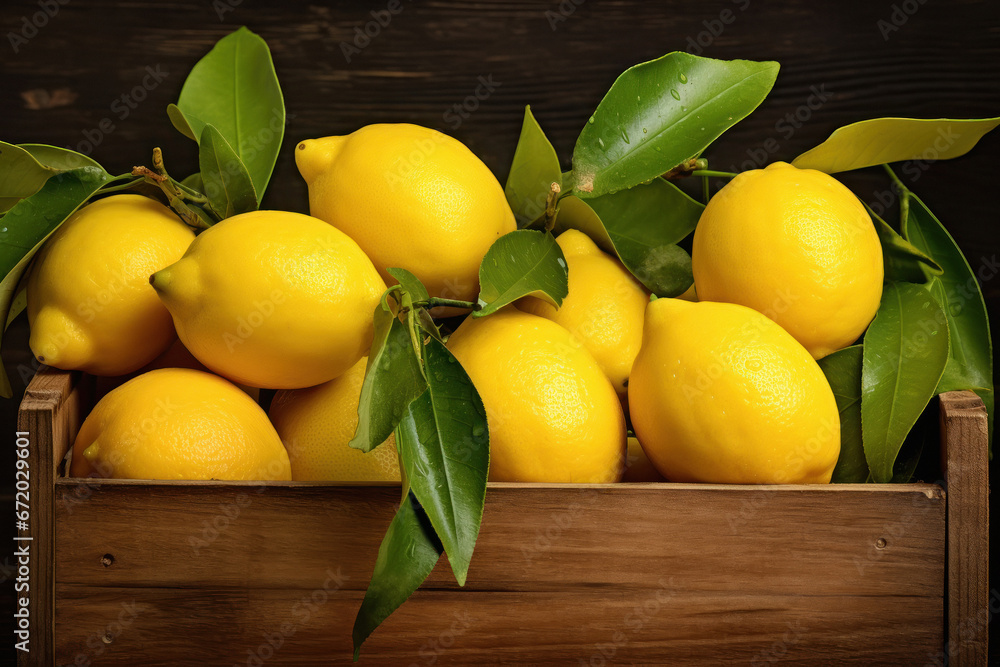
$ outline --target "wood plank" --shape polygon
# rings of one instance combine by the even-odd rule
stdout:
[[[940,648],[943,632],[940,602],[906,596],[818,596],[746,595],[739,591],[694,594],[673,589],[667,577],[665,584],[651,589],[579,590],[523,593],[419,591],[374,633],[363,649],[360,665],[549,664],[655,664],[688,665],[722,664],[783,665],[922,665]],[[361,591],[326,589],[324,578],[317,578],[311,591],[267,589],[112,588],[58,584],[57,657],[60,664],[133,665],[174,664],[247,665],[273,664],[306,666],[351,663],[350,629],[362,597]],[[623,553],[621,568],[629,567]]]
[[[28,560],[28,591],[19,593],[28,597],[30,652],[17,651],[17,662],[23,667],[50,663],[54,654],[53,637],[55,599],[54,592],[55,568],[54,554],[55,534],[53,491],[58,465],[65,454],[69,442],[79,428],[86,402],[86,384],[79,373],[67,373],[47,368],[38,372],[27,387],[18,414],[17,437],[27,439],[29,481],[30,487],[27,498],[16,498],[26,502],[30,508],[27,528],[19,527],[15,545],[18,550],[27,548],[29,556],[16,556]]]
[[[947,483],[947,530],[948,550],[947,601],[948,639],[944,652],[947,657],[947,664],[959,667],[984,667],[987,663],[989,636],[988,628],[991,617],[989,590],[989,478],[987,414],[981,399],[971,391],[941,393],[940,400],[942,444],[942,465]]]
[[[467,588],[475,590],[560,590],[574,586],[654,588],[663,573],[674,573],[681,589],[727,591],[737,587],[749,593],[850,595],[864,589],[866,595],[942,595],[945,503],[941,489],[933,485],[866,486],[734,487],[719,485],[644,484],[640,485],[491,485]],[[226,484],[90,484],[58,482],[56,565],[60,582],[104,586],[142,586],[308,588],[330,566],[342,567],[352,590],[365,589],[381,539],[395,509],[399,487],[282,484],[238,489]],[[442,565],[428,582],[432,587],[455,588],[449,572]],[[101,565],[106,553],[114,557],[113,567]],[[621,567],[626,556],[642,567]]]

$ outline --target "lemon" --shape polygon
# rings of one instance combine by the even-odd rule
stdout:
[[[315,387],[280,391],[274,397],[269,412],[270,418],[289,454],[293,481],[400,481],[399,464],[393,436],[367,453],[349,446],[358,424],[358,406],[368,358],[364,357],[348,371],[336,379]]]
[[[642,447],[658,471],[670,481],[756,484],[779,483],[829,483],[840,449],[839,412],[831,389],[818,365],[805,348],[777,324],[754,310],[735,304],[705,302],[693,303],[678,299],[657,299],[648,306],[642,347],[636,359],[629,384],[629,401],[632,423]]]
[[[29,346],[39,362],[65,370],[82,370],[100,376],[116,376],[136,371],[162,353],[176,337],[170,316],[148,283],[149,274],[179,259],[195,237],[192,231],[167,207],[141,195],[121,194],[98,200],[77,211],[52,234],[35,259],[27,281],[27,311],[31,332]]]
[[[223,378],[202,371],[172,368],[151,371],[126,382],[101,399],[84,422],[74,443],[70,475],[77,477],[95,476],[128,479],[245,480],[289,480],[291,476],[287,453],[263,410],[241,390]]]
[[[515,229],[515,219],[499,183],[487,167],[462,143],[438,131],[411,124],[372,124],[347,135],[302,141],[295,152],[298,169],[308,185],[311,214],[333,225],[355,239],[389,284],[396,283],[385,270],[397,266],[411,271],[424,283],[431,296],[475,302],[478,292],[478,271],[482,258],[496,238]]]
[[[697,225],[693,241],[692,264],[698,299],[706,301],[719,301],[742,304],[767,315],[791,333],[817,360],[856,341],[872,320],[880,303],[883,281],[883,259],[879,239],[869,214],[852,192],[828,174],[779,162],[762,169],[741,173],[710,200]]]
[[[150,280],[172,317],[183,345],[206,367],[240,384],[277,389],[313,386],[340,376],[366,354],[371,342],[373,312],[386,286],[357,244],[341,232],[316,218],[292,212],[258,211],[230,217],[201,233],[179,261],[153,275]]]
[[[585,234],[576,230],[568,230],[559,235],[557,242],[564,254],[569,273],[568,293],[558,309],[544,300],[534,297],[521,298],[516,305],[521,310],[547,318],[561,325],[575,335],[594,357],[621,397],[626,395],[628,378],[634,359],[640,349],[644,314],[649,295],[645,289],[618,260],[605,253]]]
[[[665,478],[658,472],[646,454],[637,438],[629,437],[627,444],[627,457],[626,466],[621,481],[626,482],[665,482]]]
[[[467,318],[449,339],[448,346],[469,376],[482,399],[486,410],[490,437],[490,481],[533,482],[615,482],[621,477],[627,436],[621,405],[611,384],[592,355],[579,345],[569,332],[553,322],[508,306],[485,318]]]

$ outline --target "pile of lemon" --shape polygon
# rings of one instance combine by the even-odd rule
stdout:
[[[34,261],[27,288],[31,351],[46,365],[115,378],[82,427],[73,448],[71,475],[142,479],[399,480],[399,466],[392,438],[367,455],[348,446],[357,426],[359,397],[373,335],[372,315],[389,283],[388,267],[407,268],[438,298],[476,301],[479,263],[495,239],[515,229],[515,219],[496,178],[466,146],[434,130],[402,124],[368,126],[346,136],[304,141],[295,148],[298,168],[308,184],[311,215],[265,210],[230,217],[196,236],[169,208],[139,195],[117,194],[89,203],[58,229]],[[829,483],[840,449],[838,405],[816,360],[858,340],[878,309],[883,281],[882,251],[871,219],[852,193],[829,175],[780,163],[738,175],[710,200],[694,234],[692,258],[695,287],[681,298],[654,298],[620,263],[579,230],[564,231],[557,240],[568,264],[569,292],[560,308],[528,296],[488,317],[464,319],[446,341],[485,403],[490,434],[491,481],[552,482],[679,481],[737,483]],[[266,414],[255,399],[257,387],[277,390]]]

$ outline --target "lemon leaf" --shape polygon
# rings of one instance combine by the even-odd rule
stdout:
[[[46,181],[61,170],[41,164],[29,151],[21,147],[0,141],[0,212],[6,212],[23,199],[32,195],[39,191]]]
[[[682,293],[693,284],[690,255],[676,244],[690,234],[696,226],[705,206],[692,199],[670,182],[657,178],[649,183],[615,193],[584,200],[571,196],[561,200],[556,223],[557,229],[574,228],[587,234],[606,251],[617,255],[628,270],[649,290],[658,296],[674,297]]]
[[[949,333],[944,311],[930,293],[921,286],[904,282],[885,284],[879,309],[864,337],[863,352],[861,413],[864,452],[875,482],[886,483],[891,482],[896,459],[907,435],[935,392],[949,357]]]
[[[104,170],[99,163],[87,156],[69,149],[43,144],[19,144],[18,147],[23,149],[29,153],[41,164],[52,169],[63,171],[84,167],[92,167]]]
[[[26,290],[23,284],[23,277],[21,283],[15,290],[3,329],[6,330],[21,312],[23,312],[27,305],[26,294]]]
[[[373,342],[369,355],[358,408],[359,421],[354,435],[349,445],[354,448],[369,452],[387,439],[400,422],[409,404],[426,389],[419,359],[407,328],[383,301],[375,309]]]
[[[939,264],[918,248],[913,245],[899,234],[870,208],[866,205],[868,211],[872,218],[882,247],[885,279],[891,281],[899,281],[915,283],[927,283],[933,275],[941,275],[942,269]]]
[[[409,494],[398,509],[381,543],[372,576],[353,627],[354,661],[358,660],[362,644],[387,617],[408,599],[433,570],[443,551],[442,547],[426,515],[413,495]]]
[[[167,109],[168,118],[175,129],[188,138],[197,142],[199,140],[185,114],[176,104],[168,104]],[[192,117],[196,124],[204,124],[204,121],[199,121]]]
[[[819,360],[818,364],[825,374],[834,394],[840,415],[841,448],[839,458],[833,473],[832,483],[865,483],[870,474],[862,442],[861,411],[861,385],[863,349],[861,345],[854,345],[835,352]]]
[[[545,300],[558,308],[568,293],[568,276],[567,265],[561,249],[549,232],[523,229],[505,234],[493,243],[482,260],[479,271],[480,285],[479,304],[481,308],[473,313],[474,317],[486,316],[524,296],[532,295]]]
[[[860,121],[837,129],[824,142],[795,158],[792,162],[795,167],[816,169],[829,174],[906,160],[933,160],[954,158],[963,155],[973,148],[980,138],[1000,124],[1000,117],[985,119],[918,119],[890,117]]]
[[[573,153],[574,193],[581,197],[595,197],[633,187],[663,174],[690,158],[697,156],[728,129],[748,115],[763,101],[774,84],[779,68],[778,63],[741,60],[725,61],[699,57],[681,52],[674,52],[657,59],[631,67],[618,77],[579,135]]]
[[[480,526],[484,506],[489,462],[489,437],[485,409],[478,393],[462,367],[443,343],[430,336],[425,345],[423,355],[426,372],[427,389],[409,405],[396,431],[398,448],[411,490],[424,509],[447,554],[452,570],[459,585],[464,585]]]
[[[91,167],[82,167],[51,176],[37,192],[19,201],[0,221],[0,227],[4,230],[0,237],[0,275],[5,276],[0,283],[0,317],[6,323],[18,290],[18,286],[32,259],[48,237],[74,212],[103,186],[113,179],[102,169]],[[12,396],[12,388],[4,370],[0,364],[0,396],[8,398]]]
[[[402,288],[410,297],[415,302],[427,301],[430,297],[428,292],[420,280],[412,273],[406,269],[395,267],[387,268],[387,272],[399,282]]]
[[[202,138],[204,125],[214,125],[246,166],[258,199],[262,198],[272,173],[284,134],[285,109],[282,95],[269,50],[263,38],[243,27],[218,41],[210,52],[195,64],[184,83],[176,106],[168,107],[168,115],[174,126],[187,136]]]
[[[991,437],[994,419],[993,351],[988,315],[979,280],[957,244],[942,224],[919,198],[908,191],[907,215],[902,224],[903,235],[915,246],[934,258],[943,269],[942,274],[930,276],[927,288],[944,309],[950,334],[950,346],[947,364],[936,391],[971,390],[981,397],[987,407]],[[1000,269],[995,257],[983,266],[995,276]]]
[[[505,188],[506,198],[517,219],[518,227],[524,228],[544,215],[551,186],[554,182],[562,187],[562,176],[557,154],[532,114],[530,106],[526,106],[522,128]]]
[[[238,214],[258,210],[258,198],[245,164],[218,130],[210,124],[203,127],[199,147],[199,166],[203,191],[214,209],[223,219]]]

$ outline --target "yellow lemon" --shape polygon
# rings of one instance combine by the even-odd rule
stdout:
[[[332,381],[310,388],[278,391],[268,413],[289,454],[293,481],[400,481],[399,463],[393,436],[367,454],[348,445],[357,428],[359,400],[368,358],[364,357],[348,371]]]
[[[629,437],[627,444],[627,457],[626,466],[621,481],[626,482],[666,482],[665,478],[655,468],[643,449],[637,438]]]
[[[349,135],[302,141],[296,149],[296,165],[308,185],[311,214],[333,225],[353,238],[370,258],[388,283],[396,283],[385,269],[399,266],[415,274],[426,286],[431,296],[475,302],[478,292],[478,271],[482,258],[496,238],[515,229],[515,219],[499,183],[487,167],[462,143],[438,131],[410,124],[374,124],[362,128]]]
[[[594,357],[621,397],[626,395],[628,377],[635,357],[641,345],[643,318],[649,295],[645,289],[618,260],[605,253],[585,234],[576,230],[568,230],[559,235],[557,242],[563,252],[568,266],[569,286],[568,294],[559,309],[544,300],[534,297],[525,297],[516,303],[518,309],[553,320],[574,334]]]
[[[449,339],[448,345],[473,382],[486,408],[490,437],[490,481],[537,482],[618,482],[623,468],[626,443],[624,416],[616,392],[596,361],[567,330],[546,319],[508,307],[486,318],[467,318]]]
[[[754,310],[734,304],[706,302],[693,303],[678,299],[657,299],[648,306],[642,347],[635,361],[629,385],[629,401],[632,424],[646,454],[660,473],[670,481],[756,484],[779,483],[829,483],[840,449],[840,418],[834,395],[821,369],[805,348],[774,322]]]
[[[135,372],[163,352],[176,337],[170,316],[148,283],[149,274],[179,259],[194,239],[194,233],[167,207],[141,195],[121,194],[98,200],[77,211],[54,232],[35,258],[27,283],[27,311],[31,332],[29,346],[40,362],[65,370],[82,370],[96,375],[113,376]]]
[[[172,315],[178,334],[187,349],[206,367],[238,383],[265,388],[298,388],[316,385],[339,376],[366,354],[371,342],[373,312],[386,286],[357,244],[341,232],[316,218],[291,212],[259,211],[230,217],[201,233],[179,261],[151,276],[151,282]]]
[[[712,198],[700,218],[693,240],[692,265],[698,298],[704,301],[719,301],[742,304],[764,314],[781,325],[818,359],[857,341],[873,318],[880,303],[884,275],[882,249],[871,218],[856,196],[833,177],[815,170],[797,168],[782,162],[738,175]]]
[[[74,443],[71,474],[76,477],[95,476],[128,479],[245,480],[289,480],[291,476],[287,453],[264,411],[241,390],[223,378],[197,370],[172,368],[151,371],[126,382],[101,399],[84,422]]]

